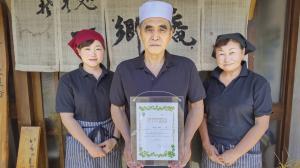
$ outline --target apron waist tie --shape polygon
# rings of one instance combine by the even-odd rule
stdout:
[[[108,137],[109,135],[109,134],[108,130],[101,125],[99,125],[95,127],[88,135],[89,138],[94,142],[96,142],[96,138],[99,132],[101,136],[101,139],[100,137],[101,143],[105,141],[105,137]]]

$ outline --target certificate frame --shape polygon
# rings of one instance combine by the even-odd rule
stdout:
[[[143,96],[139,97],[130,97],[130,115],[131,143],[131,147],[132,155],[133,159],[141,163],[145,166],[168,166],[169,162],[174,161],[178,161],[180,157],[181,152],[181,148],[179,147],[184,136],[184,100],[182,96]]]

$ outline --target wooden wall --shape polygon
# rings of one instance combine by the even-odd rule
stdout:
[[[41,127],[41,138],[38,167],[46,168],[50,166],[59,168],[64,166],[63,145],[63,137],[64,133],[60,119],[55,110],[55,95],[59,77],[59,73],[50,73],[28,72],[14,71],[14,58],[12,38],[11,19],[11,15],[10,11],[11,7],[11,0],[0,0],[1,4],[4,6],[7,18],[6,23],[2,24],[0,19],[0,25],[1,26],[6,25],[8,30],[7,35],[9,43],[8,48],[9,53],[6,58],[10,60],[11,67],[10,68],[10,77],[12,77],[12,84],[9,98],[9,102],[12,102],[9,112],[11,121],[17,121],[17,131],[12,129],[13,133],[12,140],[18,143],[19,133],[22,126],[37,126]],[[7,147],[5,157],[0,153],[1,158],[0,168],[8,166],[1,166],[8,163],[2,163],[3,159],[8,162],[8,145],[2,145],[2,141],[1,143],[0,149],[2,152],[2,147]],[[2,122],[5,117],[3,114],[1,108],[0,119],[1,119],[0,123],[6,124]],[[2,29],[0,28],[0,39],[3,39]],[[15,150],[17,149],[18,144],[14,144]],[[10,161],[15,163],[15,159]],[[9,65],[9,63],[5,63],[5,65]],[[0,133],[4,133],[2,129]],[[13,154],[16,155],[16,150]],[[3,130],[5,127],[1,127]],[[7,131],[5,135],[8,135]],[[1,47],[1,52],[3,51]]]

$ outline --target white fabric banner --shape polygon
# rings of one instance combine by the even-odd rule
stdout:
[[[12,0],[12,18],[13,38],[15,55],[16,69],[24,71],[37,71],[50,72],[59,70],[59,59],[56,50],[58,47],[56,43],[57,34],[54,25],[56,25],[55,18],[56,13],[47,9],[58,5],[55,0],[53,3],[44,4],[45,7],[42,11],[38,6],[40,2],[39,0]],[[53,17],[46,17],[50,15]]]
[[[117,65],[121,62],[128,59],[136,57],[139,55],[138,47],[139,45],[139,41],[138,36],[136,30],[136,24],[138,24],[137,18],[138,16],[138,10],[139,6],[144,2],[140,0],[124,0],[120,1],[116,0],[108,0],[106,3],[105,14],[107,38],[108,50],[110,61],[110,68],[114,71]]]
[[[138,13],[138,8],[144,2],[140,0],[132,0],[130,1],[108,1],[106,9],[106,22],[109,51],[111,69],[115,70],[116,67],[121,61],[136,57],[143,50],[137,35],[136,29]],[[200,25],[201,21],[200,19],[201,9],[199,10],[199,5],[197,0],[174,0],[169,2],[174,6],[173,23],[175,30],[173,39],[168,47],[168,52],[178,55],[186,56],[193,60],[200,70]]]
[[[67,43],[71,38],[71,33],[82,29],[95,28],[99,32],[106,36],[107,42],[107,51],[111,70],[115,70],[116,66],[122,61],[128,59],[136,57],[143,49],[141,43],[138,38],[136,27],[138,23],[138,8],[146,0],[94,0],[92,1],[86,0],[12,0],[12,11],[13,33],[16,69],[24,71],[34,71],[47,72],[62,71],[66,72],[77,68],[80,61],[75,55]],[[215,60],[211,58],[212,46],[218,34],[233,32],[239,32],[246,35],[247,25],[247,18],[251,0],[178,0],[166,0],[174,6],[173,22],[175,29],[173,39],[168,47],[168,51],[174,54],[188,57],[194,62],[199,70],[212,70],[215,66]]]
[[[70,71],[77,68],[80,60],[74,53],[67,43],[72,38],[70,33],[84,29],[94,28],[105,36],[104,8],[105,4],[103,0],[91,1],[69,0],[12,0],[12,15],[14,47],[16,64],[16,69],[23,71],[36,71],[45,72],[66,71]]]
[[[250,5],[251,0],[204,0],[204,7],[202,17],[203,17],[202,24],[202,37],[201,39],[202,43],[201,66],[200,70],[213,70],[216,66],[215,59],[211,57],[211,54],[213,49],[213,45],[216,39],[219,34],[240,32],[240,33],[247,37],[247,30],[248,16]]]

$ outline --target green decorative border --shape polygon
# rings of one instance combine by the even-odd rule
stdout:
[[[145,117],[146,113],[146,112],[153,111],[162,111],[175,113],[176,115],[173,114],[173,127],[174,129],[175,119],[178,115],[179,109],[176,111],[175,112],[175,107],[179,108],[179,104],[178,102],[166,102],[168,103],[172,103],[172,104],[172,105],[155,105],[157,103],[165,103],[165,102],[154,102],[156,103],[150,102],[136,102],[136,115],[139,121],[140,119],[140,117]],[[162,160],[160,159],[167,160],[173,160],[174,157],[178,155],[175,149],[177,149],[174,147],[178,145],[176,144],[175,146],[175,138],[173,135],[173,142],[169,147],[169,149],[166,149],[164,152],[158,153],[151,151],[146,150],[142,147],[144,146],[139,146],[136,154],[141,158],[141,160],[153,158],[153,159]],[[142,137],[138,136],[137,137],[137,141],[138,141],[142,140],[140,138]],[[141,129],[138,129],[138,135],[140,134]],[[140,124],[142,123],[140,121],[139,123],[139,128],[141,128]],[[140,103],[146,103],[145,105],[141,105]],[[176,105],[177,106],[173,105],[173,103],[177,103],[176,104]],[[150,105],[150,104],[154,104],[154,105]]]
[[[166,150],[165,152],[161,153],[150,152],[145,150],[141,147],[139,147],[139,156],[144,157],[142,158],[149,157],[154,157],[159,158],[166,157],[173,158],[175,155],[175,145],[173,144],[172,143],[171,148],[170,150]]]
[[[163,106],[153,105],[149,105],[141,106],[140,104],[139,109],[139,110],[143,111],[141,112],[146,111],[152,110],[159,111],[164,111],[173,112],[174,110],[174,106]]]

